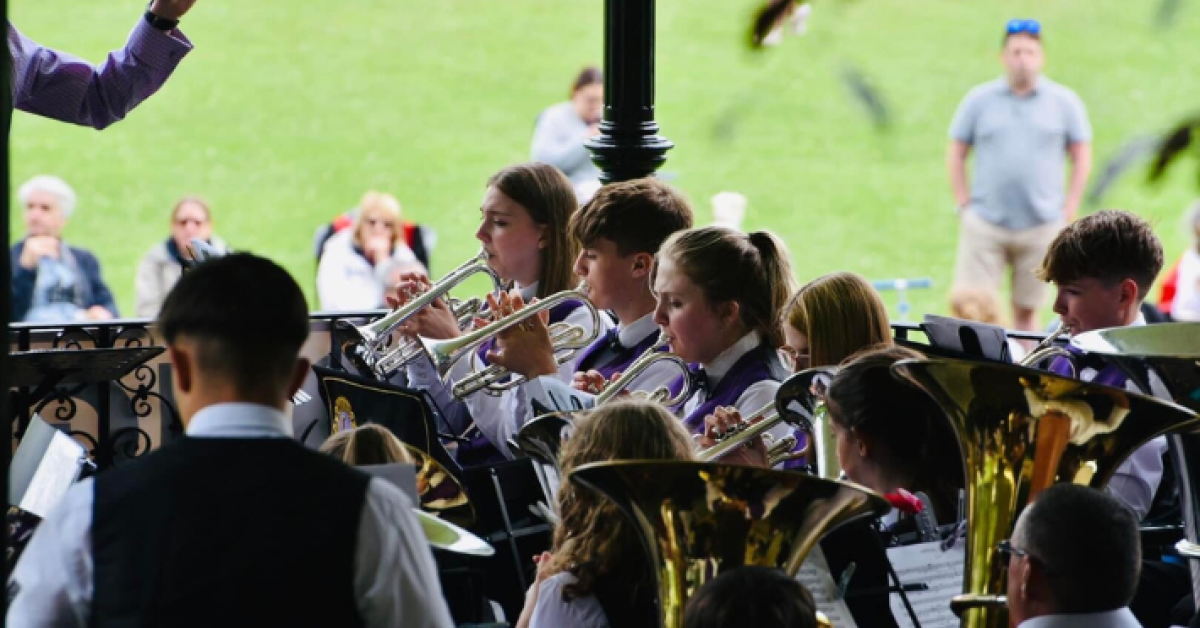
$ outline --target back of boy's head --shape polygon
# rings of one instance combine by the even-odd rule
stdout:
[[[610,184],[600,188],[590,201],[571,217],[570,232],[585,247],[594,246],[600,238],[615,242],[619,255],[625,256],[641,253],[655,254],[665,240],[673,233],[691,228],[693,221],[693,213],[687,200],[670,186],[654,178],[645,178]]]
[[[184,274],[167,297],[158,318],[158,328],[167,344],[174,345],[185,338],[193,344],[198,368],[207,375],[219,377],[236,384],[241,391],[275,390],[287,386],[295,368],[300,350],[309,333],[308,311],[304,295],[292,277],[281,267],[269,260],[240,252],[205,262]]]
[[[1042,280],[1060,284],[1094,278],[1109,287],[1127,279],[1133,280],[1137,284],[1140,300],[1146,297],[1163,265],[1163,248],[1149,223],[1133,213],[1122,210],[1104,210],[1077,220],[1063,229],[1049,246],[1038,274]]]
[[[756,628],[815,628],[817,624],[815,603],[810,593],[796,580],[781,570],[766,567],[746,566],[726,571],[699,589],[688,602],[684,617],[684,628],[738,628],[752,625]]]

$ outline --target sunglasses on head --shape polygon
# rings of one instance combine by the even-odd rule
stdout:
[[[1008,22],[1006,28],[1006,33],[1010,35],[1021,34],[1039,35],[1041,31],[1041,25],[1037,20],[1027,19],[1013,19]]]

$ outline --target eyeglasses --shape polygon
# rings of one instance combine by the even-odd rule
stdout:
[[[1025,558],[1030,556],[1027,551],[1014,547],[1009,539],[1006,539],[997,544],[997,550],[1003,560],[1008,560],[1014,555],[1020,558]]]
[[[778,348],[777,352],[782,363],[789,370],[795,372],[809,368],[810,364],[810,353],[801,353],[792,347],[785,345]]]
[[[1006,33],[1010,35],[1019,34],[1039,35],[1041,31],[1041,24],[1036,20],[1028,19],[1012,19],[1007,24],[1006,29]]]

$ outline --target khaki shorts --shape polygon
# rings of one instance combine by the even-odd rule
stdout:
[[[955,286],[985,287],[998,290],[1006,268],[1012,266],[1012,303],[1019,308],[1038,309],[1043,303],[1047,285],[1034,274],[1041,267],[1047,248],[1065,224],[1061,220],[1028,229],[1012,230],[989,223],[971,211],[964,211],[960,219],[960,232],[954,281]]]

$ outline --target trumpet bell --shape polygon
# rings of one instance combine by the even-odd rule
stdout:
[[[654,566],[658,583],[662,627],[681,628],[684,605],[697,588],[723,571],[747,564],[782,568],[793,577],[808,553],[824,534],[853,519],[886,513],[889,508],[883,497],[858,485],[826,480],[799,473],[724,464],[666,461],[618,461],[584,464],[573,471],[571,481],[600,492],[616,503],[637,527]]]
[[[1088,383],[1016,365],[944,359],[899,361],[892,367],[893,373],[929,393],[947,415],[959,442],[965,465],[968,518],[964,593],[989,599],[1005,593],[1004,568],[993,550],[999,541],[1010,536],[1018,514],[1039,491],[1058,481],[1103,488],[1119,464],[1139,447],[1158,435],[1200,423],[1195,414],[1180,406],[1115,388]],[[1007,615],[993,604],[964,611],[963,627],[1007,627]]]

